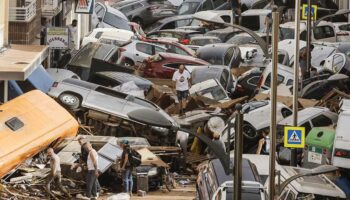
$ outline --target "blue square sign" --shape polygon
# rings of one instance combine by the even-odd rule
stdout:
[[[285,147],[298,148],[304,148],[305,142],[305,128],[303,127],[285,127],[284,134],[284,145]]]

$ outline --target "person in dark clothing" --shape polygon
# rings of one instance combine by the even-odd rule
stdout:
[[[241,4],[240,0],[228,0],[231,4],[232,14],[233,20],[232,18],[233,24],[241,25],[241,19],[242,21],[241,12]],[[237,21],[237,16],[235,15],[238,15],[238,19]]]
[[[132,174],[132,170],[133,170],[132,166],[129,161],[129,159],[131,155],[131,151],[128,140],[124,140],[121,142],[121,146],[123,149],[123,151],[120,164],[122,173],[123,173],[123,178],[124,190],[125,192],[130,194],[131,197],[132,195],[133,181]]]

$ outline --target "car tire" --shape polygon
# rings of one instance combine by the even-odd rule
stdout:
[[[81,99],[76,95],[69,93],[64,93],[59,96],[59,102],[66,107],[68,107],[70,109],[75,109],[79,108]]]
[[[125,67],[131,68],[135,65],[133,61],[131,59],[127,58],[126,57],[124,64]]]
[[[257,132],[254,127],[250,124],[248,123],[244,123],[243,126],[243,134],[247,139],[251,140],[255,140],[258,136]]]

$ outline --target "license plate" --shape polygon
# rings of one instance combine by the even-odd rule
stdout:
[[[322,160],[322,154],[317,153],[313,152],[310,152],[309,150],[308,155],[308,161],[313,163],[320,164],[321,164]]]

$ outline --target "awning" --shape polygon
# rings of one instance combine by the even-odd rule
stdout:
[[[26,80],[33,71],[48,57],[49,53],[49,46],[33,45],[11,45],[11,48],[7,49],[4,53],[0,55],[0,80]]]

